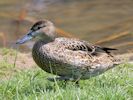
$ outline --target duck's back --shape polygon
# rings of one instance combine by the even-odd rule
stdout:
[[[46,71],[47,72],[55,74],[60,76],[64,76],[76,78],[81,77],[81,79],[86,79],[90,77],[90,76],[94,76],[99,74],[113,67],[116,63],[114,58],[105,52],[100,52],[96,55],[92,55],[90,56],[88,52],[84,50],[81,49],[77,50],[71,48],[75,47],[74,45],[85,43],[76,39],[62,38],[58,38],[51,42],[46,44],[44,41],[39,41],[34,44],[32,55],[33,53],[33,58],[39,67]],[[70,44],[70,48],[68,48],[69,46]],[[88,45],[90,45],[89,43]]]

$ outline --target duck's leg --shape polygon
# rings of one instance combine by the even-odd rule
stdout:
[[[79,83],[81,76],[79,76],[74,82],[77,87],[79,87]]]
[[[78,78],[78,79],[74,81],[74,79],[72,78],[60,76],[60,77],[51,78],[47,78],[48,80],[52,82],[59,81],[64,81],[65,83],[65,84],[69,81],[71,81],[75,83],[78,88],[79,86],[79,82],[80,78]]]
[[[65,77],[60,76],[60,77],[51,78],[47,78],[48,80],[54,82],[55,80],[58,81],[65,81],[66,82],[72,79],[69,79],[71,78]]]
[[[75,84],[78,88],[80,85],[79,86],[79,81],[76,81]]]

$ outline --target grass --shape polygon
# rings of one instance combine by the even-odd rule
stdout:
[[[10,74],[5,74],[0,74],[0,100],[132,100],[133,96],[133,69],[133,65],[129,64],[126,64],[120,65],[96,77],[91,78],[87,80],[80,81],[80,87],[78,87],[71,82],[69,82],[65,85],[63,82],[49,82],[46,78],[52,76],[50,77],[54,76],[43,71],[39,68],[23,69],[19,69],[12,67],[13,65],[3,60],[2,60],[0,64],[0,71],[5,73],[10,71],[10,73]],[[5,55],[6,57],[8,53],[6,51]],[[4,76],[8,76],[8,78],[4,78]],[[15,73],[13,74],[12,75],[11,73]]]
[[[15,56],[15,51],[11,49],[10,49],[2,48],[4,49],[0,49],[0,77],[2,77],[6,76],[12,71],[14,66],[13,67],[13,63],[9,63],[8,60],[8,58],[12,57],[10,56]]]

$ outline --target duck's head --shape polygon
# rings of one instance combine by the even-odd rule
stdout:
[[[37,22],[36,22],[31,28],[28,33],[16,42],[16,44],[22,44],[28,41],[34,39],[32,38],[37,38],[38,37],[40,39],[46,39],[44,38],[53,40],[56,36],[55,28],[52,22],[51,22],[47,20],[42,20]]]

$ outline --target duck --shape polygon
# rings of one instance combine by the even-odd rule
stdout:
[[[117,49],[99,46],[91,43],[87,41],[78,39],[78,38],[63,37],[58,36],[57,31],[56,33],[56,28],[52,22],[48,20],[40,20],[36,22],[35,22],[33,26],[30,29],[28,33],[21,38],[17,40],[16,44],[20,45],[25,43],[31,40],[35,40],[36,41],[32,49],[32,55],[33,59],[38,66],[43,70],[48,73],[50,73],[55,75],[58,77],[52,78],[48,78],[48,80],[61,80],[70,81],[68,80],[74,81],[78,83],[81,80],[85,80],[90,78],[101,74],[112,68],[113,68],[118,65],[122,63],[121,62],[118,58],[116,59],[112,53],[112,51],[117,50]]]

